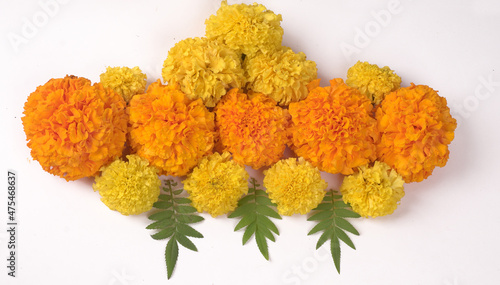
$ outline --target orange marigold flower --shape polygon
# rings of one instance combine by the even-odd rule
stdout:
[[[178,85],[163,85],[159,80],[150,85],[145,94],[137,95],[132,98],[129,104],[128,112],[130,116],[129,123],[129,134],[131,147],[139,155],[149,160],[152,165],[160,169],[160,174],[182,176],[186,174],[206,155],[211,154],[214,146],[214,132],[215,126],[213,113],[208,111],[201,99],[191,100],[180,90]]]
[[[426,85],[416,85],[412,83],[410,87],[401,88],[387,95],[376,112],[376,116],[381,138],[377,146],[377,154],[380,160],[386,163],[397,171],[407,183],[421,181],[431,175],[433,170],[437,166],[442,167],[446,165],[449,155],[448,146],[454,138],[454,131],[457,125],[456,120],[451,116],[446,99],[438,95],[436,91]]]
[[[294,102],[289,105],[289,110],[292,120],[289,130],[291,134],[291,147],[297,155],[305,158],[322,171],[347,175],[352,174],[354,168],[368,163],[376,158],[376,143],[378,136],[375,119],[370,116],[373,107],[370,101],[360,91],[345,84],[342,79],[334,79],[330,81],[331,87],[319,87],[319,79],[309,83],[310,93],[306,99],[298,102]]]
[[[231,152],[235,161],[242,164],[248,165],[255,169],[270,165],[278,161],[283,156],[287,141],[286,127],[288,120],[286,111],[279,107],[274,100],[260,93],[255,93],[250,100],[246,94],[237,92],[240,91],[236,88],[229,91],[222,99],[216,107],[215,111],[216,115],[216,125],[219,137],[219,144],[223,147],[222,151],[227,151]]]
[[[33,159],[37,160],[45,171],[64,178],[68,181],[96,175],[100,168],[106,165],[122,154],[126,138],[127,124],[127,116],[125,110],[126,103],[120,95],[98,83],[93,85],[88,79],[72,76],[66,76],[65,78],[51,79],[45,84],[37,88],[35,92],[31,93],[24,107],[24,116],[22,120],[24,128]]]

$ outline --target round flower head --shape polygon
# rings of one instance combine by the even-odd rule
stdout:
[[[158,200],[161,182],[157,174],[159,170],[150,166],[147,160],[135,155],[127,155],[128,162],[117,159],[108,166],[101,169],[101,176],[97,176],[93,188],[102,196],[101,201],[112,210],[115,210],[124,215],[136,215],[151,210],[154,203]]]
[[[125,67],[107,67],[106,71],[100,75],[100,81],[104,87],[113,89],[117,93],[121,95],[125,100],[127,102],[129,102],[133,95],[144,93],[147,81],[147,77],[137,66],[133,68]]]
[[[376,117],[381,138],[377,146],[377,154],[380,160],[386,163],[403,176],[406,183],[419,182],[431,175],[433,170],[437,166],[442,167],[446,165],[449,155],[448,146],[454,138],[454,131],[457,125],[456,121],[450,114],[446,99],[438,95],[436,91],[425,85],[416,85],[412,83],[410,87],[401,88],[387,95],[376,112]]]
[[[129,123],[129,135],[131,147],[139,155],[149,160],[152,165],[160,169],[160,174],[182,176],[188,173],[190,169],[197,165],[203,156],[211,153],[214,145],[214,115],[207,110],[200,99],[193,101],[187,98],[185,94],[175,85],[162,85],[159,80],[149,86],[145,94],[134,96],[130,102],[128,110],[130,116]]]
[[[218,131],[219,143],[224,151],[228,151],[232,153],[234,160],[242,164],[248,165],[255,169],[270,165],[278,161],[282,156],[286,147],[287,139],[286,128],[288,120],[286,111],[279,107],[274,100],[262,94],[257,93],[249,100],[246,94],[238,93],[239,89],[232,89],[228,93],[219,103],[215,109],[216,117],[216,126]]]
[[[248,180],[249,176],[244,167],[231,160],[229,152],[224,152],[223,154],[215,153],[204,158],[197,167],[196,166],[183,182],[185,190],[189,193],[192,204],[199,212],[205,211],[214,217],[233,211],[236,207],[239,199],[248,192]]]
[[[375,161],[374,165],[370,167],[366,165],[359,167],[359,172],[345,177],[340,189],[345,203],[349,203],[354,211],[364,217],[374,217],[388,215],[393,213],[402,197],[405,195],[403,186],[404,182],[402,177],[398,173],[383,162]]]
[[[279,103],[279,105],[286,106],[291,102],[295,102],[304,99],[308,94],[307,84],[311,81],[317,78],[317,70],[315,61],[306,60],[305,54],[301,52],[295,53],[289,47],[284,47],[273,53],[258,53],[256,56],[247,58],[244,62],[244,68],[247,74],[248,84],[247,88],[252,90],[269,96]]]
[[[277,204],[277,209],[280,215],[285,215],[289,216],[297,213],[306,214],[316,207],[322,200],[325,194],[325,190],[328,186],[327,182],[321,178],[320,171],[302,158],[289,158],[284,160],[280,160],[269,169],[264,171],[265,176],[263,182],[265,188],[272,202]]]
[[[378,137],[375,119],[370,116],[373,107],[369,100],[355,88],[348,87],[341,79],[330,80],[331,86],[327,87],[318,87],[319,80],[312,81],[309,86],[311,90],[307,98],[301,101],[289,104],[289,110],[292,120],[289,131],[292,137],[291,147],[297,155],[303,157],[321,170],[331,173],[341,173],[345,175],[352,174],[354,168],[368,163],[376,158],[376,150],[375,143]]]
[[[67,76],[64,78],[52,79],[31,93],[24,106],[24,116],[22,120],[24,128],[33,159],[37,160],[45,171],[64,178],[68,181],[95,175],[99,169],[121,155],[125,144],[127,128],[127,116],[125,111],[126,103],[121,96],[99,84],[90,85],[90,80],[73,76]]]
[[[357,88],[375,104],[379,104],[383,99],[385,95],[399,88],[401,83],[401,78],[392,70],[386,66],[381,68],[374,64],[370,64],[367,62],[361,62],[359,61],[348,70],[346,84],[352,87]]]
[[[170,84],[178,83],[185,94],[192,100],[201,98],[207,107],[214,107],[219,100],[229,89],[242,87],[245,83],[244,72],[241,66],[241,56],[226,46],[216,41],[209,40],[206,38],[189,38],[179,42],[169,51],[167,59],[165,60],[162,72],[163,79]]]
[[[216,39],[226,44],[232,49],[251,57],[259,51],[267,52],[277,49],[281,46],[283,30],[280,24],[282,17],[270,11],[264,6],[260,4],[246,5],[248,4],[240,4],[228,5],[226,0],[224,0],[215,15],[211,15],[206,21],[206,37],[210,39]]]

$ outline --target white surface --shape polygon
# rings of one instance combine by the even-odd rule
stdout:
[[[197,253],[182,248],[173,277],[167,282],[163,254],[166,242],[151,240],[146,215],[127,217],[109,210],[92,190],[90,179],[68,183],[44,172],[36,161],[31,161],[20,119],[25,100],[30,93],[50,79],[72,74],[96,81],[107,66],[139,66],[152,82],[161,76],[161,67],[169,49],[180,39],[204,35],[204,21],[219,8],[219,1],[196,0],[186,1],[82,1],[72,0],[44,10],[38,1],[2,1],[0,5],[1,86],[0,107],[2,130],[0,168],[1,185],[0,200],[0,284],[364,284],[437,284],[441,285],[498,284],[500,273],[499,255],[500,215],[498,208],[500,188],[496,179],[499,173],[500,143],[500,51],[500,5],[498,1],[298,1],[259,1],[283,16],[284,44],[304,53],[317,63],[323,83],[334,77],[345,77],[348,68],[358,60],[389,66],[402,77],[404,87],[412,82],[431,86],[447,99],[459,124],[447,167],[436,170],[428,180],[406,186],[406,195],[397,211],[392,216],[352,221],[362,236],[352,238],[358,250],[342,246],[341,275],[337,274],[326,246],[316,252],[314,247],[319,236],[306,236],[313,225],[305,216],[286,217],[277,223],[281,233],[276,242],[270,244],[270,263],[262,258],[253,239],[246,246],[241,246],[242,232],[232,232],[237,220],[205,216],[206,220],[195,226],[206,238],[194,241],[199,249]],[[18,278],[7,278],[6,185],[7,168],[18,172]],[[340,47],[347,44],[357,48],[351,57],[345,56]],[[9,33],[26,39],[16,47],[9,40]],[[370,29],[368,38],[355,44],[364,29]],[[324,174],[329,182],[338,181],[338,177]],[[391,15],[381,22],[376,15]],[[35,31],[25,27],[36,21]],[[485,79],[495,83],[485,86]]]

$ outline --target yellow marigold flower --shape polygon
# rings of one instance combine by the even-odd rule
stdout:
[[[108,166],[101,169],[101,176],[97,176],[93,188],[102,196],[101,201],[112,210],[115,210],[124,215],[136,215],[151,210],[154,203],[159,199],[161,181],[158,176],[158,169],[150,166],[147,160],[142,158],[137,155],[127,155],[128,162],[117,159]]]
[[[24,106],[24,116],[22,120],[24,128],[33,159],[37,160],[45,171],[64,178],[68,181],[95,175],[101,167],[109,163],[121,155],[125,144],[127,128],[127,116],[125,111],[126,103],[121,96],[97,83],[92,86],[88,79],[70,76],[64,78],[52,79],[31,93]]]
[[[222,150],[231,152],[235,161],[242,164],[248,165],[255,169],[270,165],[278,161],[282,156],[286,147],[287,139],[287,135],[286,130],[288,119],[286,111],[279,107],[274,100],[262,94],[255,94],[250,100],[245,93],[239,93],[239,89],[232,89],[228,93],[219,103],[215,109],[216,117],[216,125],[218,132],[219,140],[218,144],[222,146]]]
[[[376,117],[381,138],[377,146],[377,154],[380,160],[386,163],[403,176],[406,183],[419,182],[431,175],[433,170],[437,166],[442,167],[446,165],[449,155],[448,146],[454,138],[454,131],[457,125],[456,120],[451,116],[446,99],[438,95],[436,91],[426,85],[416,85],[412,83],[410,87],[401,88],[387,95],[376,112]]]
[[[247,88],[252,90],[269,96],[279,103],[279,105],[286,106],[290,103],[304,99],[308,94],[307,84],[317,78],[317,70],[315,61],[306,60],[306,56],[303,52],[295,53],[289,47],[285,47],[273,53],[258,53],[255,57],[250,57],[245,60],[243,65],[247,75],[248,84]]]
[[[224,0],[215,15],[211,15],[206,21],[206,37],[210,39],[216,39],[226,44],[232,49],[249,56],[253,56],[259,51],[267,52],[277,49],[281,46],[283,30],[279,23],[282,21],[282,15],[274,13],[261,4],[252,4],[254,5],[240,4],[228,5],[226,0]]]
[[[277,204],[277,209],[280,215],[285,215],[289,216],[297,213],[304,214],[309,212],[321,202],[325,194],[325,190],[328,186],[327,182],[322,179],[319,170],[301,157],[299,158],[290,158],[279,161],[270,168],[264,171],[264,178],[263,183],[272,202]]]
[[[205,211],[214,217],[233,211],[236,207],[239,199],[248,192],[248,180],[249,176],[244,167],[238,164],[233,160],[228,152],[224,152],[223,154],[215,153],[204,158],[197,167],[196,166],[183,182],[185,190],[189,193],[192,204],[199,212]]]
[[[366,165],[359,167],[359,172],[345,177],[340,188],[345,203],[349,203],[354,211],[364,217],[374,217],[388,215],[393,213],[402,197],[405,195],[403,186],[404,182],[402,177],[398,173],[383,162],[375,161],[374,165],[370,167]]]
[[[370,64],[367,62],[361,62],[359,61],[348,70],[346,84],[352,87],[357,88],[375,104],[379,104],[383,99],[385,95],[399,88],[401,83],[401,78],[392,70],[386,66],[381,68],[374,64]]]
[[[347,175],[352,174],[354,168],[368,163],[376,159],[376,142],[378,138],[378,133],[375,119],[370,116],[373,107],[370,101],[356,89],[348,86],[340,79],[330,80],[331,86],[327,87],[319,87],[319,80],[313,81],[309,86],[311,90],[307,99],[289,104],[289,110],[292,120],[291,126],[289,130],[291,134],[291,147],[297,155],[303,157],[321,170],[331,173],[341,173]]]
[[[100,75],[100,81],[104,87],[113,89],[117,93],[121,95],[125,100],[127,102],[129,102],[133,95],[144,93],[147,81],[147,76],[137,66],[132,68],[126,67],[107,67],[106,71]]]
[[[193,101],[187,98],[185,94],[175,85],[162,85],[159,80],[149,86],[146,93],[134,96],[129,104],[128,111],[130,116],[129,123],[129,134],[131,147],[139,155],[149,160],[152,165],[160,169],[160,174],[179,176],[185,175],[206,155],[211,153],[214,145],[214,132],[215,126],[213,113],[209,112],[200,99]]]
[[[241,66],[241,56],[234,51],[223,44],[206,38],[189,38],[179,42],[169,51],[168,56],[163,65],[162,74],[164,80],[170,84],[178,83],[185,94],[192,100],[201,98],[207,107],[214,107],[219,100],[229,89],[242,87],[245,83],[244,71]]]

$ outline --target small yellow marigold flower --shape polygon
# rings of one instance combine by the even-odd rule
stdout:
[[[241,56],[230,48],[219,42],[205,38],[189,38],[179,42],[169,51],[168,56],[163,65],[162,74],[164,81],[170,84],[179,84],[183,92],[192,100],[200,98],[207,107],[214,107],[223,95],[231,88],[241,88],[245,83],[244,71],[241,66]]]
[[[282,16],[269,10],[263,5],[255,3],[253,5],[241,4],[228,5],[226,0],[223,0],[216,14],[211,16],[206,21],[206,37],[210,39],[216,39],[226,44],[232,49],[249,56],[253,56],[259,51],[267,52],[277,49],[281,46],[283,32],[283,28],[279,25],[282,20]]]
[[[379,104],[383,99],[385,95],[399,88],[401,83],[401,78],[392,70],[386,66],[381,68],[374,64],[370,64],[367,62],[361,62],[359,61],[348,70],[346,84],[352,87],[357,88],[375,104]]]
[[[185,190],[189,193],[192,204],[199,212],[205,211],[214,217],[233,211],[236,207],[239,199],[248,192],[248,182],[249,176],[244,167],[231,160],[231,156],[227,151],[222,154],[217,153],[204,157],[197,167],[196,166],[183,182]]]
[[[317,78],[317,69],[315,61],[306,60],[306,55],[302,52],[296,53],[286,46],[273,53],[259,53],[253,57],[249,57],[245,60],[243,65],[247,75],[248,84],[247,88],[256,92],[262,93],[269,96],[279,103],[279,105],[286,106],[290,103],[304,99],[308,94],[307,84]]]
[[[281,160],[275,164],[269,169],[264,171],[264,178],[263,183],[269,196],[273,203],[276,203],[279,214],[289,216],[297,213],[304,214],[309,212],[321,202],[325,194],[325,190],[328,185],[326,181],[322,179],[319,170],[301,157],[297,159],[292,158]]]
[[[343,196],[344,202],[349,203],[354,211],[364,217],[374,217],[388,215],[393,213],[402,197],[405,195],[403,186],[404,182],[402,177],[396,171],[392,169],[386,164],[382,162],[376,161],[372,167],[365,165],[358,168],[360,172],[344,177],[340,190]]]
[[[117,93],[121,95],[125,100],[127,102],[129,102],[133,95],[144,93],[147,81],[147,76],[137,66],[132,68],[126,67],[107,67],[106,71],[100,75],[100,80],[104,87],[113,89]]]
[[[160,169],[160,174],[179,176],[185,175],[198,164],[205,155],[211,154],[214,146],[215,130],[214,114],[205,107],[200,99],[192,101],[175,85],[163,85],[160,80],[150,85],[146,93],[134,96],[130,102],[127,110],[129,115],[129,139],[132,150],[142,157],[148,159],[150,163]]]
[[[380,105],[376,112],[377,126],[381,136],[377,146],[377,153],[378,159],[386,163],[402,175],[406,183],[422,181],[431,175],[436,166],[441,167],[445,166],[449,157],[449,151],[448,146],[454,138],[454,132],[457,126],[457,122],[451,115],[446,99],[438,95],[436,91],[426,85],[416,85],[412,83],[410,87],[401,88],[387,95]]]
[[[156,202],[160,193],[160,188],[161,182],[158,176],[158,170],[154,167],[150,166],[147,160],[142,158],[137,155],[127,155],[128,163],[119,159],[114,161],[109,166],[101,168],[102,174],[96,178],[93,187],[102,196],[101,201],[112,210],[115,210],[124,215],[136,215],[151,210],[154,202]]]

